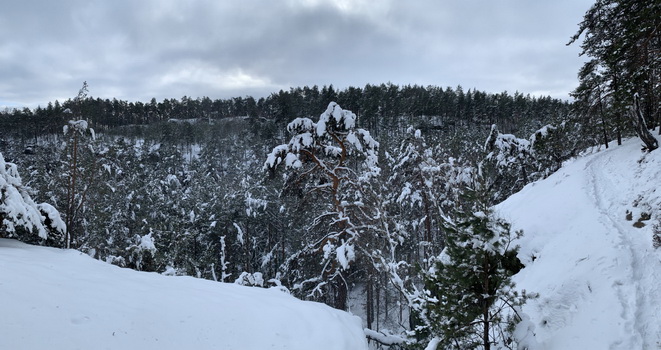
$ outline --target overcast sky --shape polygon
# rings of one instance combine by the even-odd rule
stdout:
[[[0,106],[43,106],[56,99],[62,101],[75,96],[85,80],[89,83],[90,96],[148,102],[153,96],[157,99],[207,96],[213,99],[249,95],[260,97],[294,86],[333,85],[337,88],[385,83],[431,85],[472,88],[489,92],[519,92],[563,98],[577,85],[576,74],[583,61],[578,45],[565,46],[593,0],[238,0],[234,1],[132,0],[40,0],[3,0],[0,12]]]

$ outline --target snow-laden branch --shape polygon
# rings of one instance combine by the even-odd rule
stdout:
[[[407,339],[393,334],[387,334],[383,332],[376,331],[371,329],[365,328],[364,331],[367,338],[375,341],[383,345],[389,346],[396,345],[401,345],[406,343]]]
[[[35,232],[41,239],[47,239],[49,231],[63,234],[66,230],[65,225],[58,212],[55,208],[48,204],[44,203],[38,204],[33,201],[28,192],[27,188],[23,186],[16,165],[5,161],[0,152],[0,218],[2,218],[0,225],[10,236],[15,234],[18,227],[22,227],[31,232]]]
[[[370,181],[381,173],[378,163],[378,143],[371,136],[369,132],[356,126],[356,115],[350,111],[342,109],[337,103],[331,102],[316,122],[308,118],[297,118],[288,124],[287,129],[292,135],[288,143],[275,146],[268,155],[263,168],[273,172],[285,168],[286,188],[290,189],[295,187],[310,198],[313,194],[322,205],[321,214],[310,216],[310,227],[314,228],[306,239],[308,243],[284,263],[287,267],[290,263],[298,265],[300,259],[322,260],[318,265],[322,270],[308,271],[297,277],[303,280],[294,289],[303,290],[306,286],[312,285],[312,290],[307,296],[320,296],[327,288],[336,289],[341,296],[335,307],[344,308],[346,304],[347,286],[344,275],[357,259],[357,248],[361,243],[363,229],[357,229],[358,226],[363,227],[370,221],[365,202],[368,196],[364,193],[371,188]]]

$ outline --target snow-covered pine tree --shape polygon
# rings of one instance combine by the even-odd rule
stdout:
[[[57,210],[52,206],[46,203],[36,204],[29,194],[29,189],[23,185],[16,165],[5,161],[1,152],[0,154],[0,237],[16,237],[26,241],[44,241],[49,238],[49,234],[55,238],[62,235],[66,232],[66,227]],[[30,233],[38,235],[36,239],[23,233]]]
[[[308,118],[297,118],[288,125],[287,130],[294,134],[289,142],[275,147],[268,156],[264,166],[264,170],[275,171],[282,167],[286,169],[284,176],[287,189],[293,189],[307,200],[324,203],[319,213],[307,213],[310,224],[301,246],[288,260],[285,264],[296,289],[312,297],[323,298],[338,309],[346,309],[348,292],[347,273],[363,251],[360,245],[367,237],[373,217],[369,203],[370,181],[380,174],[377,151],[379,144],[373,139],[368,131],[357,127],[355,114],[331,102],[316,123]]]
[[[567,122],[562,122],[555,125],[548,124],[537,130],[530,136],[531,153],[535,160],[536,171],[530,175],[531,181],[546,177],[559,169],[564,161],[577,155],[579,149],[583,148],[582,141],[577,138],[575,125]]]
[[[282,235],[274,234],[272,227],[278,220],[272,217],[273,211],[277,211],[278,205],[266,206],[273,201],[265,199],[271,197],[277,198],[277,192],[263,185],[263,173],[260,166],[264,161],[256,155],[263,152],[262,144],[253,142],[255,130],[246,127],[244,120],[236,120],[210,126],[208,137],[203,143],[198,157],[192,160],[190,167],[191,179],[184,204],[189,212],[194,212],[194,220],[188,220],[188,230],[198,237],[193,243],[199,246],[188,255],[190,261],[194,261],[200,272],[202,277],[222,281],[234,280],[243,273],[262,273],[266,279],[276,277],[277,262],[284,260],[278,253],[282,250]],[[244,151],[256,146],[255,151]],[[243,152],[236,152],[237,148]]]
[[[386,156],[388,176],[382,186],[384,221],[382,239],[370,245],[372,258],[379,263],[375,267],[381,274],[373,273],[367,276],[366,285],[367,292],[366,311],[368,328],[386,324],[390,321],[391,330],[397,328],[392,316],[391,320],[385,319],[388,314],[394,314],[403,318],[395,320],[401,325],[409,322],[405,318],[408,312],[402,312],[408,305],[415,288],[421,285],[418,269],[426,270],[431,257],[438,254],[443,244],[443,235],[439,220],[442,215],[441,203],[445,200],[444,185],[446,184],[443,165],[438,162],[439,154],[434,153],[439,149],[427,144],[420,130],[410,127],[398,147],[394,148],[391,153],[386,152]]]
[[[644,143],[644,148],[650,152],[658,147],[658,143],[648,128],[653,128],[660,123],[659,116],[661,90],[661,60],[658,59],[661,48],[661,33],[658,20],[661,16],[661,7],[657,1],[613,0],[597,0],[586,12],[577,32],[571,39],[570,44],[581,39],[582,54],[589,57],[579,72],[579,86],[573,93],[577,100],[575,105],[579,111],[585,114],[600,114],[605,144],[608,140],[608,125],[615,125],[618,135],[618,143],[621,143],[620,134],[623,130],[626,137],[630,130],[625,122],[627,113],[636,133]]]
[[[493,195],[492,201],[498,202],[506,198],[513,193],[517,191],[530,181],[530,174],[533,169],[536,169],[535,160],[531,152],[531,144],[529,140],[518,138],[511,134],[504,134],[500,133],[496,125],[492,125],[490,133],[485,142],[484,150],[487,154],[481,164],[482,171],[492,176],[486,177],[490,182],[487,187]]]
[[[488,188],[494,194],[492,201],[497,202],[507,197],[529,183],[545,177],[559,169],[564,161],[576,155],[578,151],[584,143],[577,139],[577,125],[563,121],[555,125],[548,124],[533,132],[529,139],[522,139],[510,134],[503,134],[499,132],[497,126],[493,125],[484,146],[484,150],[487,154],[480,164],[483,178],[489,178]]]
[[[385,194],[391,199],[387,202],[390,206],[388,211],[390,217],[397,220],[394,228],[406,235],[411,236],[406,240],[415,246],[412,253],[408,260],[412,264],[419,263],[425,270],[428,266],[424,265],[434,253],[432,247],[440,247],[444,244],[441,229],[438,220],[442,215],[441,203],[444,199],[443,167],[434,154],[435,148],[427,145],[420,131],[409,128],[407,136],[390,160],[391,164],[389,168],[391,173],[388,179],[388,189],[398,189]]]
[[[419,271],[427,271],[435,266],[435,259],[445,246],[444,219],[447,213],[462,205],[461,193],[463,188],[472,182],[476,175],[476,169],[466,160],[449,157],[447,148],[447,138],[433,145],[428,144],[420,130],[410,129],[398,148],[386,155],[389,173],[383,192],[385,212],[382,239],[372,246],[372,258],[378,262],[377,269],[385,274],[385,279],[391,283],[384,284],[384,296],[390,289],[402,297],[397,303],[400,308],[409,307],[415,310],[419,307],[417,301],[423,291],[423,275]],[[416,315],[414,310],[410,324],[417,324]],[[401,318],[399,324],[410,323]],[[380,300],[376,300],[377,307]]]
[[[516,256],[518,248],[512,244],[513,240],[523,233],[512,231],[510,224],[498,217],[485,205],[479,203],[467,211],[458,214],[456,220],[448,220],[446,224],[447,236],[445,249],[436,260],[436,265],[425,274],[425,292],[420,294],[418,315],[423,324],[416,330],[420,338],[434,337],[441,349],[491,349],[491,346],[509,344],[512,340],[511,333],[515,324],[520,320],[517,311],[528,296],[515,291],[511,276],[522,268]]]
[[[96,138],[95,131],[90,127],[88,122],[82,114],[81,107],[87,97],[88,89],[87,83],[85,81],[76,98],[73,99],[72,110],[68,108],[63,112],[72,118],[63,128],[65,147],[61,175],[61,180],[64,184],[66,209],[64,210],[67,234],[64,244],[66,248],[79,247],[84,243],[86,231],[82,224],[87,221],[84,217],[93,187],[100,184],[99,172],[101,168],[94,145]]]

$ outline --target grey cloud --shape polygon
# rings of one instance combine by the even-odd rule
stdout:
[[[334,3],[330,0],[286,1],[111,1],[9,1],[0,16],[0,104],[40,104],[74,95],[84,80],[89,82],[92,96],[140,100],[188,96],[228,97],[249,94],[264,95],[289,86],[332,84],[341,87],[384,83],[461,86],[496,92],[502,91],[547,92],[563,98],[573,86],[580,61],[577,47],[564,47],[591,0],[566,0],[547,2],[521,0],[483,1],[359,1]]]

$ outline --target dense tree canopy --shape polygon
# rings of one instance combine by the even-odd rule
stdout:
[[[615,0],[597,0],[595,4],[587,11],[577,33],[572,37],[570,44],[584,37],[581,46],[583,52],[589,59],[579,72],[579,87],[573,92],[581,112],[593,120],[591,124],[599,127],[605,144],[613,138],[613,133],[621,144],[622,133],[630,133],[629,120],[649,151],[657,148],[656,140],[647,131],[660,124],[661,78],[661,3],[657,1]]]
[[[377,137],[382,133],[404,132],[411,124],[424,131],[445,129],[449,131],[462,126],[487,127],[496,122],[503,131],[528,133],[544,125],[542,121],[551,117],[555,119],[568,116],[570,106],[568,102],[546,97],[534,97],[516,92],[512,95],[505,92],[493,94],[472,89],[465,91],[460,86],[454,89],[430,86],[382,84],[336,90],[333,86],[292,88],[287,91],[282,90],[265,98],[242,97],[213,100],[207,97],[193,99],[185,96],[180,99],[166,99],[160,102],[153,99],[149,103],[103,99],[86,96],[61,102],[57,101],[35,109],[7,109],[0,112],[0,125],[3,129],[3,135],[13,135],[26,143],[35,143],[38,138],[57,133],[71,117],[62,112],[68,109],[79,115],[84,115],[90,127],[99,132],[112,131],[119,127],[147,125],[172,119],[196,119],[213,120],[243,116],[253,119],[274,120],[279,126],[277,132],[293,118],[315,116],[333,100],[357,114],[359,123]],[[526,130],[519,129],[527,125]]]

